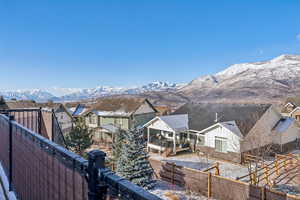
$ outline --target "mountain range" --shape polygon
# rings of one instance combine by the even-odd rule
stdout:
[[[43,90],[15,91],[10,91],[0,92],[1,95],[8,99],[14,98],[19,99],[32,99],[38,101],[54,100],[55,101],[72,101],[86,99],[92,99],[107,96],[112,96],[140,97],[149,98],[154,104],[165,104],[173,106],[192,101],[195,102],[209,102],[264,103],[278,103],[288,96],[300,96],[300,55],[282,55],[270,60],[261,62],[235,64],[220,72],[213,75],[208,75],[199,77],[187,84],[178,84],[158,81],[143,86],[130,88],[101,86],[90,89],[64,88],[54,88]]]
[[[270,102],[275,103],[280,101],[287,96],[296,96],[300,95],[300,55],[282,55],[271,60],[262,62],[249,63],[235,64],[220,72],[214,75],[209,75],[200,77],[194,80],[184,87],[177,92],[185,96],[194,101],[233,102]]]
[[[55,87],[47,89],[20,90],[10,91],[0,91],[0,96],[2,96],[7,100],[11,99],[24,100],[47,101],[49,100],[58,101],[74,101],[86,99],[90,99],[113,95],[136,95],[141,93],[158,91],[162,92],[163,91],[174,91],[179,89],[186,84],[178,84],[159,81],[156,81],[139,87],[129,87],[127,88],[123,87],[119,87],[99,86],[95,88],[86,89],[74,88],[59,88]]]

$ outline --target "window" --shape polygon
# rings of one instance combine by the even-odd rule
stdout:
[[[173,133],[172,132],[168,132],[167,136],[169,137],[173,137]]]
[[[300,115],[297,115],[295,116],[296,120],[300,122]]]
[[[97,117],[93,115],[90,115],[89,118],[89,123],[92,124],[97,124]]]
[[[200,146],[204,146],[205,144],[205,136],[203,135],[198,135],[197,138],[197,145]]]
[[[217,151],[226,153],[227,151],[227,138],[219,137],[215,137],[215,150]]]

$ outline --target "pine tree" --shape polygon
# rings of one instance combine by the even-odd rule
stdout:
[[[119,131],[115,133],[114,138],[114,140],[112,146],[112,160],[115,165],[120,157],[122,148],[124,142],[125,136],[123,136],[127,133],[124,130],[120,129],[119,130]]]
[[[3,96],[0,96],[0,105],[3,104],[5,104],[5,100]]]
[[[89,148],[93,143],[92,133],[84,123],[85,122],[79,121],[78,120],[75,124],[75,126],[72,130],[66,137],[66,143],[69,148],[74,152],[82,156],[84,156],[84,154],[85,150]]]
[[[144,151],[145,143],[142,132],[139,130],[134,130],[124,133],[125,139],[121,149],[121,154],[117,162],[117,173],[121,176],[138,185],[146,189],[150,189],[155,186],[155,182],[153,179],[153,174],[154,172],[152,168],[148,159],[149,158],[148,153]]]

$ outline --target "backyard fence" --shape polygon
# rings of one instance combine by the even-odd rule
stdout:
[[[37,114],[37,120],[42,124],[31,125],[34,121],[27,123],[26,120],[21,125],[23,113],[19,115],[12,112],[6,112],[6,115],[0,113],[0,161],[9,180],[9,188],[16,193],[18,199],[23,200],[88,200],[104,200],[111,196],[111,199],[154,200],[159,199],[157,196],[153,195],[128,181],[117,176],[109,170],[105,168],[105,153],[98,151],[94,151],[90,152],[88,161],[44,137],[35,131],[36,129],[43,133],[43,120],[43,115]],[[23,114],[30,117],[30,119],[35,119],[31,114]],[[19,121],[14,120],[15,115]]]
[[[240,181],[231,179],[216,175],[218,171],[210,172],[212,171],[205,172],[176,165],[176,164],[158,160],[150,159],[151,164],[157,176],[161,179],[168,182],[184,187],[188,191],[199,193],[215,199],[222,200],[299,200],[300,198],[296,196],[294,196],[273,190],[269,188],[254,185]]]

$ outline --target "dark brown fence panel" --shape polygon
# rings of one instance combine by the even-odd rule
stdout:
[[[53,143],[53,146],[48,146],[40,141],[34,133],[14,122],[12,125],[13,129],[12,130],[13,141],[12,145],[13,151],[13,157],[12,161],[13,165],[12,173],[13,175],[12,184],[20,199],[31,200],[59,200],[63,199],[67,200],[71,199],[86,200],[87,198],[87,185],[86,178],[76,171],[73,160],[69,161],[61,152],[63,152],[53,147],[59,148],[59,146]],[[76,186],[80,186],[78,190],[74,190]]]
[[[6,173],[7,174],[8,174],[9,166],[9,129],[9,118],[3,115],[0,115],[0,160],[3,167]]]
[[[10,181],[10,191],[15,191],[18,199],[25,200],[88,200],[88,191],[91,199],[106,199],[110,194],[108,196],[108,186],[110,191],[115,191],[117,196],[121,196],[121,199],[140,200],[159,200],[161,199],[134,184],[116,175],[105,167],[105,152],[96,151],[89,152],[89,162],[78,155],[71,152],[59,145],[47,139],[40,134],[43,129],[45,135],[50,135],[49,130],[53,133],[53,129],[50,120],[53,119],[52,112],[44,112],[44,115],[41,114],[41,109],[35,110],[28,109],[19,111],[10,110],[5,112],[16,117],[17,121],[2,114],[3,113],[0,109],[0,160]],[[39,133],[34,132],[38,129]],[[35,119],[38,124],[34,123]]]
[[[41,118],[41,135],[50,140],[52,140],[52,126],[53,128],[52,121],[52,112],[43,110],[41,112],[42,117]]]

